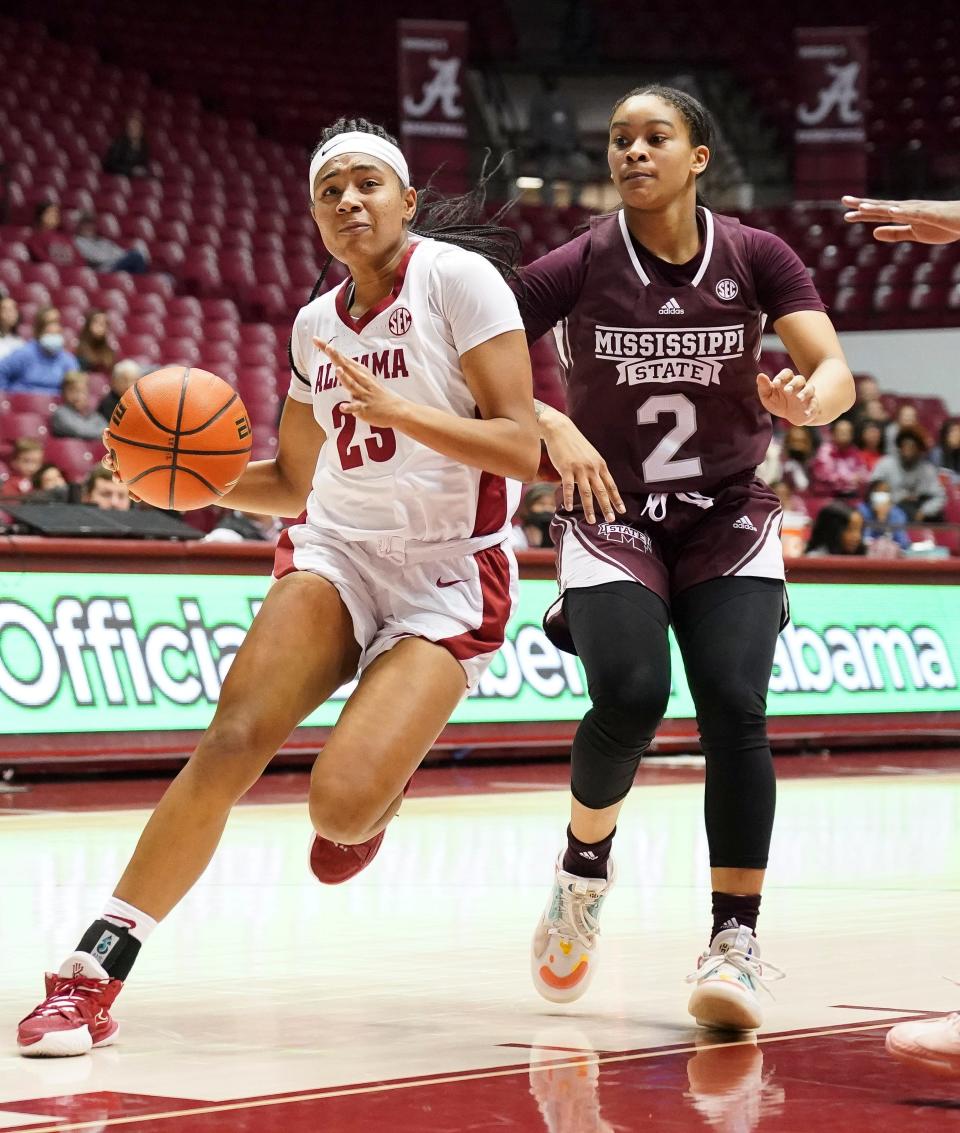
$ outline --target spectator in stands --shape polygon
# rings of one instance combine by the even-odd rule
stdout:
[[[555,511],[556,485],[544,482],[538,482],[529,486],[525,492],[517,516],[514,521],[513,546],[522,549],[529,548],[536,549],[553,545],[549,530]]]
[[[939,480],[937,470],[927,456],[928,447],[925,434],[917,428],[904,427],[897,433],[895,452],[882,458],[875,467],[874,479],[885,481],[890,487],[894,502],[904,511],[911,522],[935,522],[941,520],[946,502],[946,493]]]
[[[145,134],[142,116],[137,112],[133,112],[127,118],[123,132],[112,141],[103,161],[104,169],[107,173],[125,176],[143,176],[149,174],[150,153]]]
[[[831,439],[822,445],[810,464],[811,489],[815,494],[843,498],[860,498],[869,478],[869,471],[860,451],[854,444],[854,428],[850,419],[838,418],[830,426]]]
[[[0,360],[0,389],[15,392],[41,392],[55,395],[59,393],[63,377],[66,372],[77,369],[77,358],[64,348],[64,340],[59,311],[52,307],[45,307],[37,312],[34,322],[34,339]]]
[[[109,320],[105,311],[93,309],[87,313],[78,341],[76,353],[81,370],[107,374],[111,372],[116,360],[115,351],[110,338]]]
[[[114,365],[111,373],[110,388],[101,400],[97,408],[98,413],[109,422],[118,403],[125,392],[138,380],[142,373],[140,365],[134,359],[124,359]]]
[[[850,223],[866,223],[877,225],[873,230],[874,239],[885,243],[905,241],[929,244],[943,244],[960,240],[960,201],[873,201],[854,196],[844,196],[843,203],[850,209],[843,218]],[[955,1067],[960,1065],[960,1030],[957,1013],[921,1021],[897,1024],[886,1036],[886,1049],[899,1058],[927,1070],[932,1065],[939,1067]]]
[[[867,420],[875,422],[885,428],[890,420],[881,398],[872,398],[863,402],[858,413],[855,418],[855,425]]]
[[[591,163],[581,146],[575,105],[560,89],[556,76],[546,72],[540,76],[540,89],[531,100],[528,112],[528,156],[535,161],[536,174],[542,178],[541,200],[550,207],[554,202],[554,182],[560,180],[570,183],[570,203],[578,206],[584,182],[589,179],[592,169]]]
[[[780,500],[782,509],[785,515],[789,513],[795,513],[804,517],[808,517],[807,507],[802,497],[798,495],[787,481],[782,479],[774,482],[770,486]]]
[[[283,528],[283,523],[275,517],[248,512],[234,510],[225,511],[212,530],[205,536],[204,541],[211,542],[227,542],[260,541],[275,544]]]
[[[113,473],[100,465],[91,470],[84,481],[81,496],[81,503],[92,505],[104,510],[130,510],[131,500],[126,487],[122,483],[114,482]]]
[[[911,403],[901,403],[897,410],[895,419],[886,426],[885,439],[887,452],[892,452],[895,445],[897,436],[902,429],[909,429],[916,430],[923,437],[926,448],[929,448],[929,440],[925,432],[920,425],[916,407]]]
[[[779,480],[770,485],[780,500],[783,513],[781,521],[781,539],[784,555],[788,557],[796,557],[804,553],[806,545],[806,537],[810,522],[808,510],[804,501],[785,480]]]
[[[51,431],[55,436],[91,440],[98,440],[107,426],[107,420],[92,407],[87,374],[81,371],[70,371],[63,377],[62,392],[63,403],[54,410],[50,423]]]
[[[810,485],[810,464],[816,448],[815,435],[811,429],[805,426],[790,426],[784,437],[783,452],[782,477],[794,491],[803,493],[808,490]]]
[[[863,539],[864,520],[860,512],[841,501],[837,500],[824,505],[816,516],[806,552],[809,555],[863,555],[867,552]]]
[[[70,236],[62,228],[61,210],[58,204],[49,200],[42,200],[36,205],[33,230],[27,243],[32,259],[38,262],[52,263],[58,266],[69,266],[79,263],[76,250]]]
[[[8,461],[9,477],[0,488],[0,495],[7,497],[17,497],[29,494],[33,489],[33,478],[43,465],[43,446],[41,442],[32,437],[20,437],[14,441],[12,455]]]
[[[855,442],[862,455],[867,468],[872,473],[876,464],[885,452],[884,429],[879,422],[864,417],[855,427]]]
[[[878,384],[872,376],[867,375],[859,378],[856,382],[857,395],[854,405],[842,416],[856,423],[861,417],[865,404],[879,399],[880,393]]]
[[[0,300],[0,360],[24,345],[24,340],[19,334],[20,317],[18,304],[12,296],[4,295]]]
[[[97,271],[121,271],[139,275],[149,270],[149,262],[144,245],[126,250],[112,240],[104,236],[98,235],[96,214],[85,212],[80,215],[77,223],[76,248],[86,264]]]
[[[55,463],[44,463],[32,478],[33,491],[31,495],[33,499],[54,502],[66,502],[69,498],[69,484],[63,472]]]
[[[905,512],[894,503],[889,483],[881,479],[874,479],[869,484],[865,500],[857,505],[860,512],[864,519],[864,540],[868,545],[878,540],[886,538],[904,550],[910,549],[911,541],[906,529],[908,518]]]
[[[931,460],[936,467],[949,472],[956,476],[960,477],[960,418],[954,417],[945,420],[940,428],[939,443],[931,454]]]

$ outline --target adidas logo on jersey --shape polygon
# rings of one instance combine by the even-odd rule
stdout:
[[[736,529],[746,530],[754,532],[757,530],[755,526],[751,521],[748,516],[744,515],[734,522],[732,526]]]
[[[659,310],[659,315],[681,315],[686,313],[675,298],[670,298]]]

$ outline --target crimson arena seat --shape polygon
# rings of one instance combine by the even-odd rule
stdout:
[[[44,445],[44,459],[59,466],[69,480],[77,482],[81,480],[98,464],[103,452],[102,444],[71,438],[48,437]]]
[[[11,441],[21,437],[45,437],[48,432],[48,423],[49,415],[45,412],[11,410],[0,417],[0,439]]]
[[[193,366],[198,364],[200,350],[196,339],[192,337],[174,337],[166,336],[158,344],[158,351],[164,365],[171,365],[175,364]]]
[[[146,334],[132,334],[128,333],[119,337],[120,353],[125,357],[132,357],[142,362],[146,361],[151,363],[158,362],[160,358],[159,346],[155,336]]]

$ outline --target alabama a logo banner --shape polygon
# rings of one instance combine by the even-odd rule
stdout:
[[[414,185],[422,185],[431,177],[440,191],[462,191],[467,187],[468,175],[467,131],[464,101],[468,24],[457,21],[400,19],[398,23],[399,102],[401,126],[401,145],[409,164]]]
[[[866,169],[866,110],[868,47],[867,29],[863,27],[795,28],[796,55],[795,70],[795,194],[802,199],[831,199],[844,193],[862,193],[865,187]]]

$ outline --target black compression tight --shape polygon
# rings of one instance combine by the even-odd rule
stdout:
[[[630,789],[642,753],[650,743],[665,711],[670,687],[670,663],[667,627],[671,615],[694,702],[706,765],[705,814],[711,866],[750,869],[766,868],[775,807],[775,779],[766,728],[766,697],[783,605],[783,584],[775,580],[752,578],[717,578],[684,591],[674,599],[672,611],[652,592],[636,583],[620,582],[566,591],[564,613],[586,673],[592,705],[578,729],[572,751],[572,792],[577,801],[591,809],[604,809],[623,799]]]

